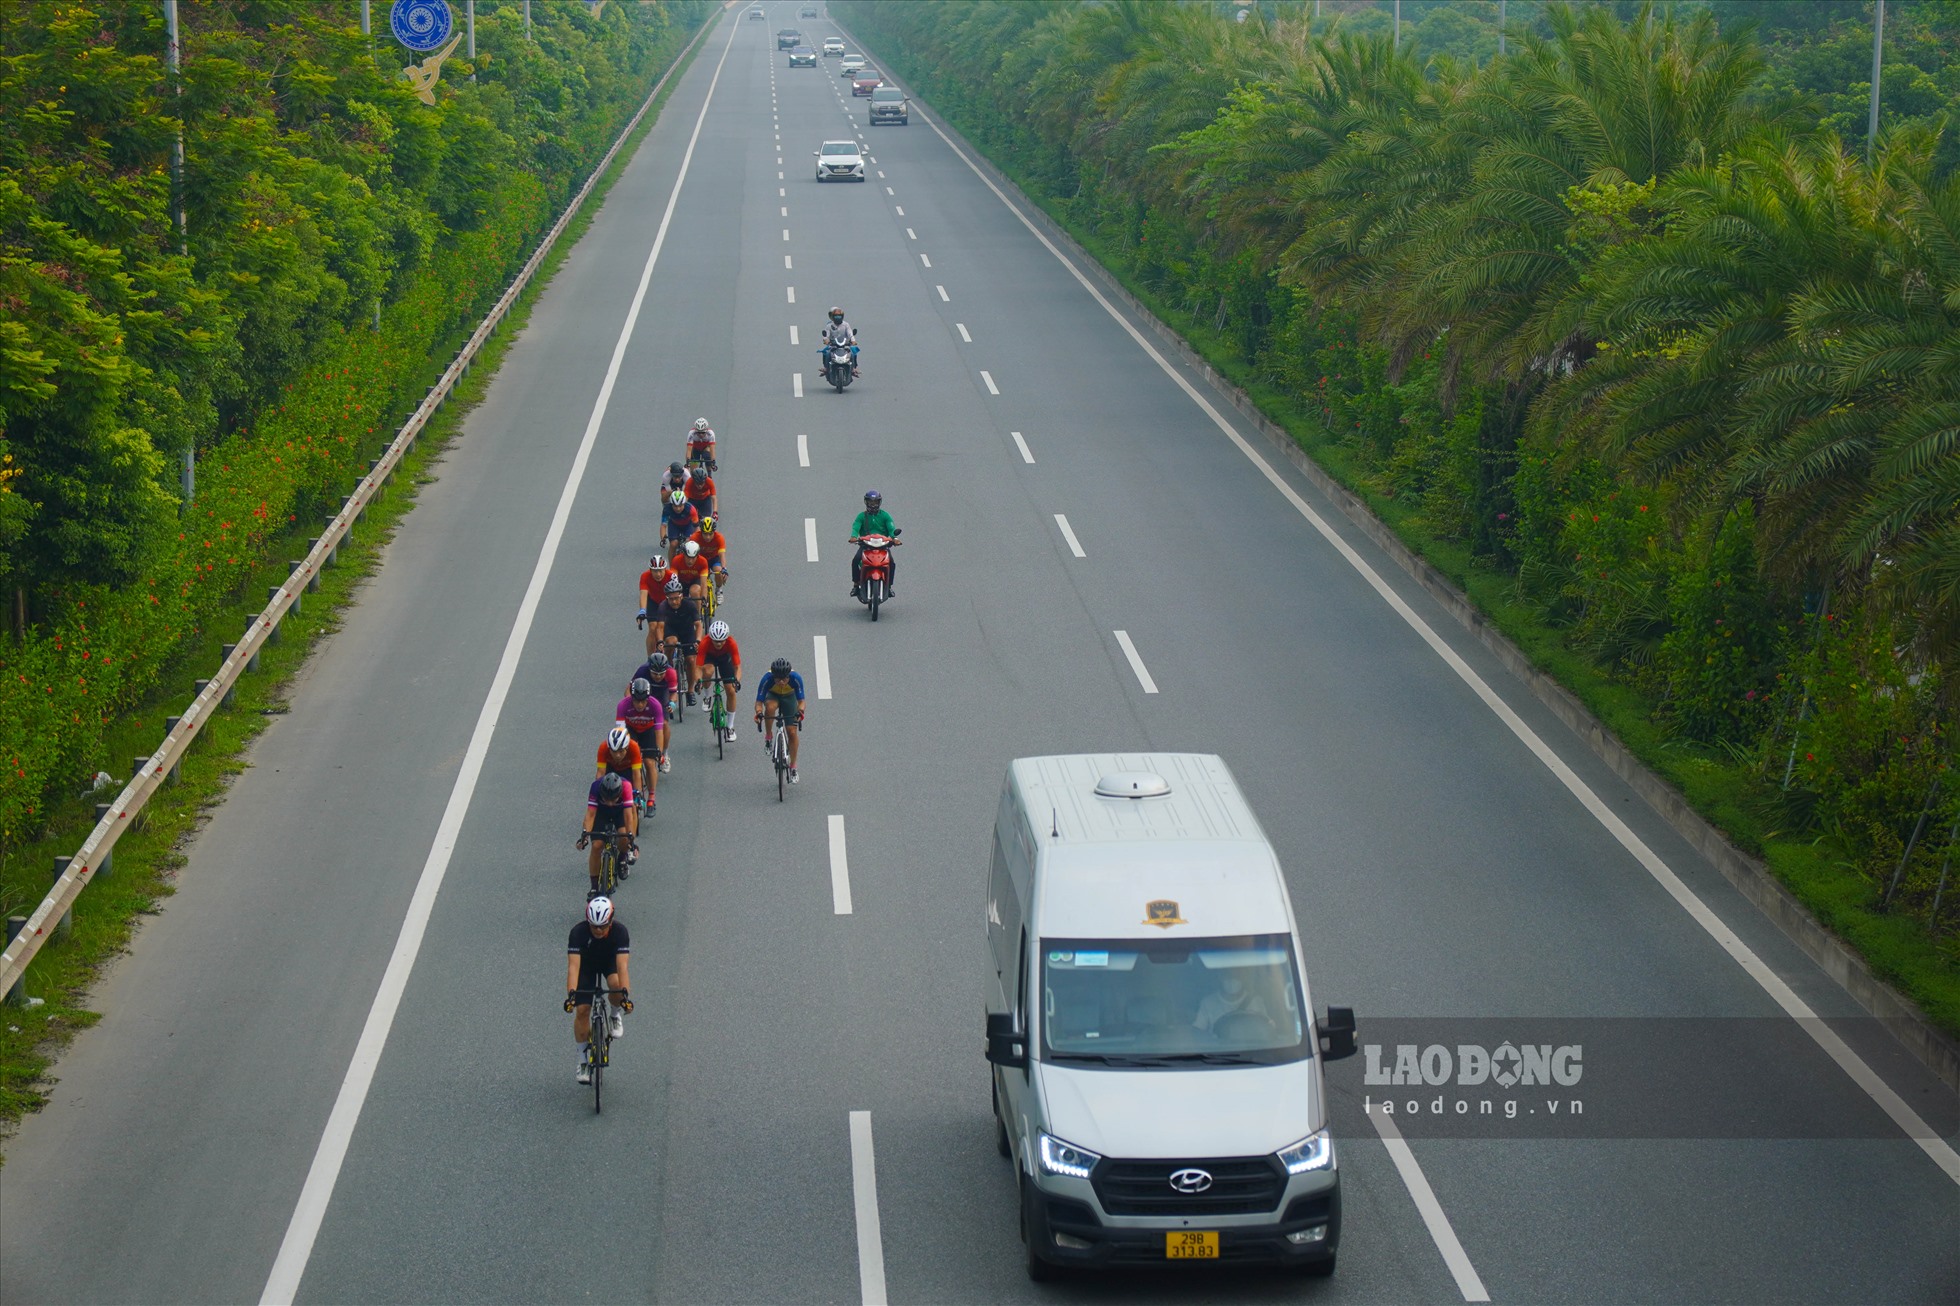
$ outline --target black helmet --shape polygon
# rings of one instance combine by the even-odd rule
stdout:
[[[645,678],[635,678],[630,685],[630,696],[637,699],[649,697],[652,692],[651,683]]]
[[[792,669],[790,660],[786,658],[777,658],[772,662],[771,667],[772,672],[778,675],[788,675]]]
[[[621,791],[623,782],[622,778],[618,773],[609,770],[600,780],[601,792],[609,799],[617,797]]]
[[[683,477],[686,473],[686,469],[683,463],[676,461],[670,464],[669,472],[674,476]]]

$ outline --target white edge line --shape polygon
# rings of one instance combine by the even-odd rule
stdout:
[[[877,1198],[875,1162],[870,1112],[853,1110],[849,1114],[853,1190],[862,1301],[865,1306],[886,1306],[887,1300],[880,1219]]]
[[[1486,1302],[1491,1299],[1433,1190],[1391,1116],[1377,1107],[1370,1107],[1367,1111],[1433,1241],[1453,1276],[1460,1294],[1466,1302]]]
[[[810,462],[807,433],[799,433],[797,437],[797,444],[799,467],[810,467]]]
[[[1128,633],[1122,629],[1113,632],[1123,652],[1146,694],[1158,694],[1158,688],[1143,663]]]
[[[622,364],[719,78],[738,27],[733,27],[711,82],[597,398],[471,739],[393,950],[261,1296],[262,1306],[292,1303],[301,1282],[453,852],[504,703],[511,686]]]
[[[828,659],[827,636],[817,635],[814,638],[814,656],[813,660],[817,684],[817,699],[828,700],[832,698],[830,671]]]
[[[1065,515],[1059,513],[1054,515],[1057,524],[1069,547],[1076,558],[1086,558],[1085,554]]]
[[[818,543],[816,525],[816,519],[812,517],[805,517],[805,532],[806,554],[807,561],[814,563],[819,561]]]
[[[1719,918],[1494,691],[1279,474],[1230,422],[1119,312],[1081,270],[929,119],[924,119],[934,131],[1137,344],[1344,559],[1558,779],[1593,816],[1820,1047],[1953,1182],[1960,1185],[1960,1152],[1955,1151],[1765,963],[1724,925]]]
[[[844,817],[840,814],[831,814],[828,819],[830,873],[832,885],[834,915],[853,914],[853,909],[848,871]]]
[[[1010,434],[1020,453],[1025,463],[1031,465],[1035,463],[1035,459],[1021,432],[1013,430]]]

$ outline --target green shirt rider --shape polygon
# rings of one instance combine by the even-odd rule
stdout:
[[[892,517],[882,509],[882,493],[874,488],[864,494],[865,510],[855,516],[848,541],[858,545],[851,564],[852,580],[851,597],[861,597],[861,578],[863,550],[862,539],[868,535],[894,536],[896,530]],[[888,597],[895,592],[892,583],[895,579],[895,555],[888,566],[886,592]]]

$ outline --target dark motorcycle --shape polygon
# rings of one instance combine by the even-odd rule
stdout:
[[[849,344],[831,343],[825,349],[825,379],[840,393],[852,383],[854,362],[853,350]]]
[[[862,551],[860,574],[860,601],[869,607],[872,621],[877,622],[881,605],[890,598],[890,580],[892,569],[892,549],[902,543],[896,538],[873,534],[861,537]]]

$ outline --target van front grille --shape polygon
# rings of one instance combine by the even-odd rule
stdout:
[[[1136,1216],[1252,1214],[1276,1210],[1284,1188],[1284,1172],[1273,1157],[1208,1160],[1103,1160],[1091,1175],[1092,1184],[1105,1211],[1112,1215]],[[1210,1186],[1200,1193],[1183,1192],[1172,1186],[1171,1176],[1185,1170],[1202,1170],[1211,1177]]]

